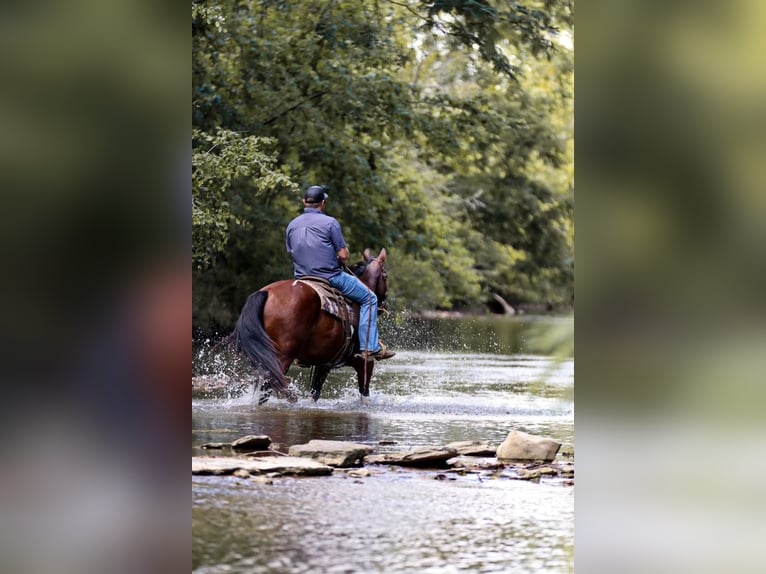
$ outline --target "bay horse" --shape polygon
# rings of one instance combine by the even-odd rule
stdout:
[[[357,373],[359,392],[364,397],[369,396],[369,382],[373,371],[374,360],[359,355],[359,342],[356,336],[352,352],[338,364],[338,357],[346,344],[346,335],[341,320],[322,309],[319,296],[313,288],[298,280],[282,280],[267,285],[249,296],[238,319],[234,331],[225,339],[247,357],[252,367],[264,375],[259,404],[265,403],[272,391],[282,394],[293,402],[296,398],[286,374],[293,361],[303,366],[312,366],[310,395],[316,403],[319,398],[322,387],[331,369],[350,365]],[[384,267],[387,255],[384,247],[376,257],[372,257],[368,248],[364,252],[364,260],[351,267],[354,273],[377,297],[379,310],[385,310],[385,300],[387,293],[387,274]],[[359,317],[359,304],[353,303],[355,315]]]

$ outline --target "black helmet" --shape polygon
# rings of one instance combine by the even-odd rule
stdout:
[[[304,202],[310,204],[318,204],[327,199],[328,197],[325,186],[320,186],[314,185],[307,188],[304,194]]]

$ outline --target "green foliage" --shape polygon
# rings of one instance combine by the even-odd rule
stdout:
[[[541,3],[529,2],[525,4],[516,2],[504,4],[492,3],[485,0],[436,0],[420,2],[428,15],[424,27],[435,32],[446,34],[454,45],[470,50],[477,49],[482,59],[491,64],[494,70],[515,79],[519,70],[498,45],[504,37],[512,41],[515,46],[528,48],[535,56],[551,54],[554,46],[549,38],[550,34],[555,32],[555,10],[541,10]],[[556,2],[547,2],[549,6]]]
[[[228,238],[230,224],[243,222],[231,209],[231,202],[244,200],[241,194],[233,194],[233,183],[246,178],[250,181],[246,191],[255,195],[282,188],[293,189],[297,186],[276,168],[276,157],[265,152],[262,147],[274,145],[274,139],[254,136],[242,137],[238,134],[227,130],[220,129],[213,135],[197,130],[193,130],[193,170],[192,174],[193,196],[192,215],[193,263],[198,269],[210,265],[214,256],[225,249]]]
[[[502,3],[477,0],[386,1],[382,0],[308,0],[298,3],[271,0],[217,0],[192,3],[193,85],[195,324],[227,326],[249,293],[270,281],[290,276],[292,268],[284,247],[284,228],[300,207],[300,188],[319,182],[330,187],[327,212],[340,220],[354,260],[366,248],[388,248],[392,299],[400,309],[479,307],[495,292],[517,303],[562,304],[572,301],[572,53],[555,45],[555,29],[571,27],[570,1]]]

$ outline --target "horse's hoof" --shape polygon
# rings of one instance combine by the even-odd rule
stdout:
[[[294,386],[292,384],[286,388],[283,393],[284,396],[288,402],[293,403],[297,402],[299,397]]]

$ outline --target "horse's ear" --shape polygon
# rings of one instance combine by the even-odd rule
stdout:
[[[369,248],[366,248],[363,253],[364,262],[365,261],[369,261],[371,257],[370,250]]]
[[[378,259],[380,263],[384,263],[386,261],[387,253],[385,248],[382,248],[377,258]]]

